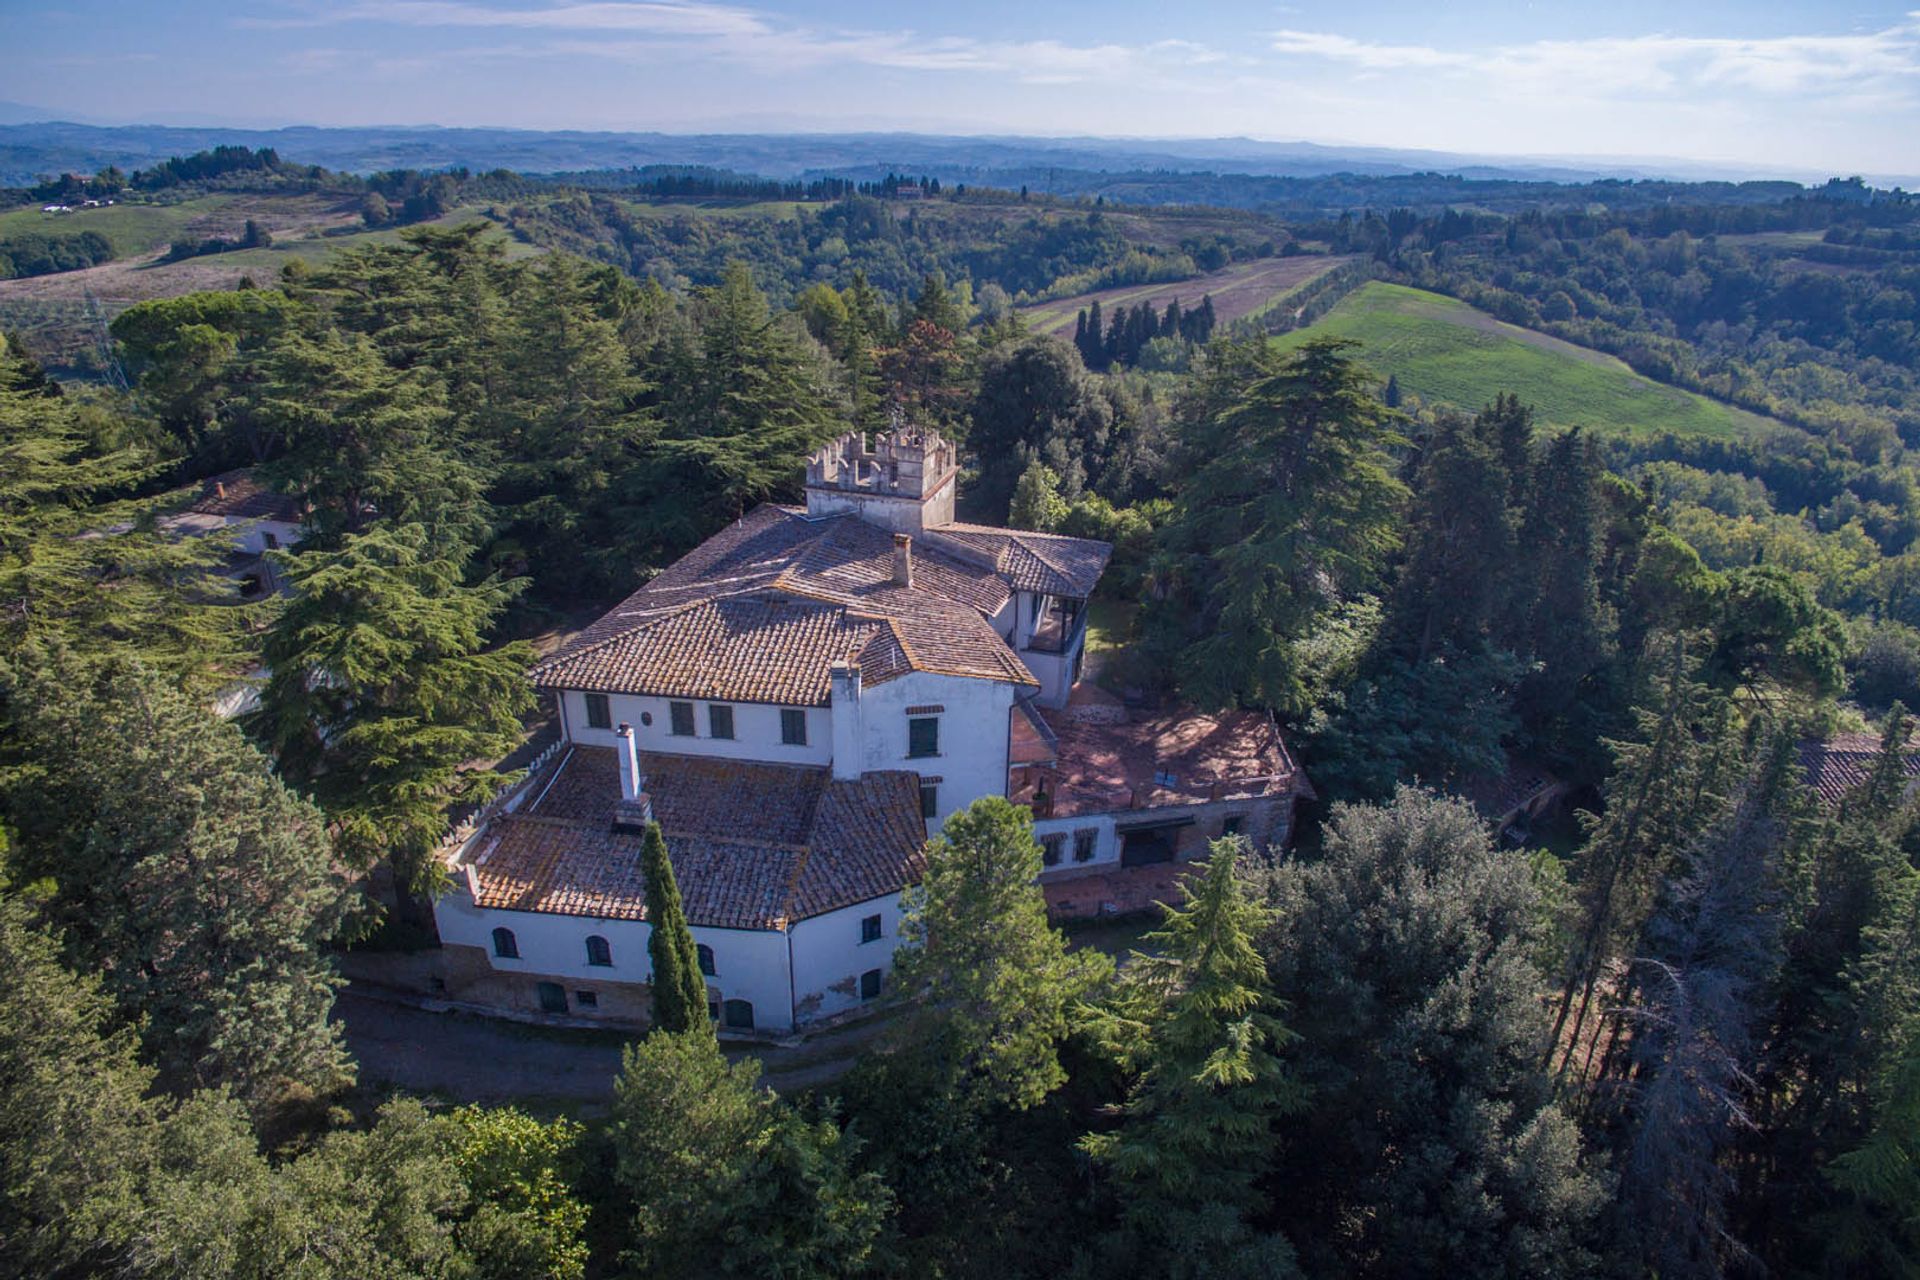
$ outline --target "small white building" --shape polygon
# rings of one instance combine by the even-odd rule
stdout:
[[[555,751],[446,855],[453,888],[435,905],[451,999],[553,1013],[641,1022],[648,1007],[645,898],[638,853],[646,814],[661,824],[706,973],[713,1012],[725,1028],[785,1033],[858,1008],[885,989],[904,890],[921,877],[924,841],[950,814],[986,794],[1014,795],[1077,842],[1097,827],[1090,852],[1060,866],[1047,821],[1048,880],[1178,857],[1194,848],[1138,835],[1150,824],[1284,841],[1301,780],[1267,716],[1210,717],[1171,786],[1108,777],[1153,752],[1154,736],[1135,733],[1123,768],[1111,753],[1113,725],[1132,716],[1115,702],[1100,736],[1077,732],[1089,691],[1077,690],[1090,596],[1112,550],[1105,543],[954,522],[955,449],[934,432],[905,427],[875,438],[845,435],[809,460],[805,508],[764,505],[706,541],[533,669],[534,682],[557,699],[561,739]],[[1065,915],[1113,910],[1114,899],[1081,886]]]
[[[159,519],[159,530],[177,537],[197,537],[230,530],[234,537],[234,554],[225,574],[239,583],[243,597],[253,598],[278,591],[281,583],[267,552],[295,547],[304,538],[302,506],[293,496],[272,491],[251,468],[230,470],[200,482],[198,493],[183,510]]]

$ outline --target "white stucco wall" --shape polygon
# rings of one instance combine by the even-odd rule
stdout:
[[[950,813],[985,794],[1005,794],[1010,710],[1016,686],[1003,682],[918,672],[863,689],[861,713],[865,746],[864,769],[870,771],[905,769],[939,781],[938,806],[929,828],[935,831]],[[930,758],[909,757],[908,707],[939,706],[939,754]]]
[[[291,549],[302,540],[303,535],[300,524],[261,519],[229,523],[229,528],[233,531],[237,547],[248,554],[259,554],[276,548],[268,546],[267,535],[271,534],[278,545],[277,549]]]
[[[872,1002],[860,997],[859,978],[873,968],[883,970],[883,994],[891,980],[893,955],[898,943],[898,927],[901,914],[899,895],[890,895],[798,922],[792,929],[795,1007],[802,1026]],[[874,913],[882,916],[881,937],[873,942],[861,943],[861,921]]]
[[[494,970],[551,979],[568,988],[571,1007],[573,981],[649,983],[651,976],[647,946],[651,927],[644,922],[533,912],[476,908],[464,887],[457,886],[436,901],[435,914],[442,942],[483,948]],[[739,930],[694,926],[691,931],[696,942],[713,948],[716,974],[705,978],[710,994],[722,1000],[745,999],[754,1005],[756,1030],[792,1030],[792,996],[786,935],[777,931]],[[589,965],[585,938],[596,933],[609,939],[612,967]],[[492,931],[499,926],[514,931],[519,959],[494,956]],[[586,1017],[592,1011],[569,1009]]]
[[[826,707],[802,707],[807,717],[807,745],[787,746],[781,742],[781,705],[739,702],[722,704],[733,707],[734,739],[712,739],[707,701],[620,694],[608,694],[611,726],[605,730],[589,728],[585,693],[568,689],[562,695],[567,738],[583,745],[617,747],[617,726],[623,722],[633,724],[641,750],[791,764],[825,765],[832,759],[831,722]],[[694,737],[671,735],[669,701],[691,701],[694,709]]]

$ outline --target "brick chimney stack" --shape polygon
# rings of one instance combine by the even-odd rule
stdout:
[[[909,587],[913,585],[911,539],[909,534],[897,532],[893,536],[894,547],[893,556],[893,582],[898,586]]]

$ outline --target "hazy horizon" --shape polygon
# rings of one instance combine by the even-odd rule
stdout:
[[[403,0],[325,5],[279,0],[236,14],[203,0],[160,6],[77,0],[58,8],[11,3],[0,71],[11,99],[79,123],[133,123],[206,128],[348,127],[525,129],[688,134],[896,132],[964,136],[1207,142],[1235,138],[1552,163],[1567,160],[1807,175],[1920,173],[1920,12],[1902,4],[1837,7],[1796,0],[1755,5],[1709,0],[1680,12],[1637,0],[1583,10],[1485,2],[1443,12],[1388,3],[1227,4],[1179,12],[1132,4],[1023,6],[1000,0],[910,16],[872,2],[699,3],[694,0]]]

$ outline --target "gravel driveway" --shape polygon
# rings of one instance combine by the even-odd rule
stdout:
[[[334,1014],[350,1050],[359,1063],[361,1084],[445,1095],[461,1102],[521,1102],[555,1104],[566,1111],[609,1103],[625,1037],[620,1033],[539,1027],[456,1012],[432,1012],[349,986],[338,994]],[[755,1057],[763,1062],[765,1083],[779,1090],[805,1089],[832,1080],[845,1071],[886,1024],[886,1018],[872,1018],[815,1036],[797,1047],[750,1044],[722,1046],[729,1058]]]

